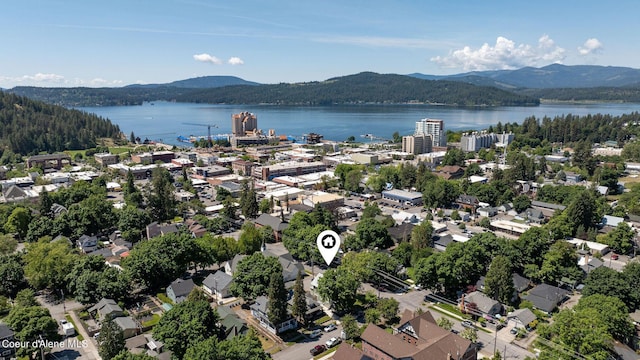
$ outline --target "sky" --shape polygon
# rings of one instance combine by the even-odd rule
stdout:
[[[52,87],[116,87],[132,84],[164,83],[195,77],[214,75],[229,75],[261,83],[322,81],[334,77],[369,71],[380,73],[448,75],[477,70],[517,69],[525,66],[542,67],[550,64],[640,67],[640,23],[637,19],[640,3],[635,0],[598,1],[444,0],[340,0],[270,0],[232,1],[192,0],[7,0],[2,2],[0,14],[0,87],[29,86]]]

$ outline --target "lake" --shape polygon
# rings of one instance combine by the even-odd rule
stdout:
[[[325,139],[340,141],[354,135],[359,141],[363,140],[359,135],[368,134],[389,139],[396,130],[402,135],[408,135],[413,133],[416,121],[425,118],[444,119],[446,130],[484,129],[499,122],[521,123],[526,117],[533,116],[539,118],[570,114],[583,115],[598,113],[616,115],[640,111],[640,104],[615,104],[611,103],[595,104],[545,104],[535,107],[456,108],[450,107],[419,105],[367,105],[311,107],[259,105],[217,105],[163,102],[156,101],[138,106],[91,107],[79,108],[109,119],[114,123],[128,136],[132,130],[139,137],[176,145],[186,145],[177,140],[178,136],[207,135],[207,125],[218,126],[210,128],[212,134],[231,134],[231,115],[244,111],[255,113],[258,120],[258,127],[267,133],[268,129],[275,129],[276,134],[298,137],[311,132],[322,134]]]

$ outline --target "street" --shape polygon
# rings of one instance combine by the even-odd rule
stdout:
[[[327,333],[323,331],[321,336],[316,339],[310,339],[308,338],[303,341],[298,343],[272,355],[273,359],[278,360],[295,360],[312,359],[310,351],[314,346],[327,343],[325,342],[333,337],[339,338],[342,330],[341,326],[338,325],[337,329]]]

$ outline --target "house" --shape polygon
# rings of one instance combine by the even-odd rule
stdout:
[[[181,279],[177,279],[169,285],[166,289],[166,293],[169,298],[176,304],[183,302],[195,287],[195,285],[192,279],[186,279],[188,280]]]
[[[122,331],[124,339],[127,339],[137,335],[139,330],[138,326],[134,320],[131,317],[128,316],[124,317],[118,317],[112,320]]]
[[[217,272],[208,275],[205,279],[202,284],[203,290],[208,294],[215,297],[216,299],[225,298],[230,296],[230,287],[233,279],[232,276],[223,271],[218,270]]]
[[[218,314],[219,314],[221,327],[224,334],[224,339],[228,340],[240,335],[245,335],[249,329],[245,321],[240,318],[231,308],[227,306],[222,305],[215,308]]]
[[[269,321],[267,313],[268,305],[268,298],[264,296],[259,296],[255,301],[255,303],[250,306],[251,313],[254,318],[258,320],[261,326],[265,328],[270,332],[277,335],[279,333],[292,329],[296,329],[298,325],[297,321],[289,314],[289,318],[280,324],[273,324]]]
[[[512,275],[514,291],[514,296],[513,300],[517,299],[518,294],[524,291],[530,287],[531,281],[528,279],[514,272]],[[480,291],[484,292],[485,288],[485,277],[483,275],[476,284],[476,288]]]
[[[604,265],[603,261],[597,258],[592,256],[587,252],[587,253],[580,257],[578,261],[578,265],[583,271],[586,275],[587,275],[594,270]]]
[[[83,253],[87,254],[92,252],[96,250],[97,249],[98,241],[97,237],[95,236],[82,235],[76,242],[76,243],[78,247]]]
[[[283,278],[285,283],[292,281],[296,279],[299,273],[305,274],[304,267],[301,263],[293,259],[293,258],[288,252],[280,255],[276,254],[266,249],[262,252],[264,256],[269,256],[276,257],[282,266],[283,270]]]
[[[534,306],[536,308],[549,314],[568,297],[569,291],[563,289],[558,287],[543,283],[538,285],[529,291],[527,295],[523,296],[523,298],[531,302]]]
[[[176,224],[169,224],[161,225],[156,222],[154,222],[146,226],[147,239],[150,239],[154,237],[171,233],[178,233],[178,228]]]
[[[307,306],[307,310],[305,314],[306,321],[318,318],[325,315],[323,310],[319,303],[310,297],[309,296],[305,296]],[[293,305],[293,296],[288,300],[288,304],[291,308]]]
[[[565,171],[565,176],[566,182],[573,183],[577,183],[582,181],[583,179],[581,174],[576,173],[567,171],[566,173]]]
[[[507,315],[507,321],[515,321],[516,327],[523,328],[529,328],[529,324],[530,324],[537,319],[536,315],[528,308],[520,309],[514,311]]]
[[[273,229],[275,241],[280,241],[282,237],[282,232],[287,228],[289,224],[285,222],[281,221],[280,217],[277,217],[267,214],[262,213],[254,222],[257,228],[269,226]]]
[[[477,348],[474,344],[458,335],[439,327],[430,312],[417,315],[406,309],[402,316],[399,326],[391,334],[374,324],[369,324],[361,336],[362,342],[362,355],[372,359],[416,359],[473,360],[477,359]],[[364,357],[354,354],[356,359]],[[356,352],[347,350],[351,354]]]
[[[404,223],[388,228],[387,230],[392,239],[397,243],[405,241],[410,241],[412,232],[415,225],[411,223]]]
[[[465,295],[461,298],[459,302],[464,301],[465,306],[472,303],[476,304],[478,310],[486,314],[493,315],[500,314],[502,310],[502,305],[497,301],[490,298],[481,292],[475,291]]]
[[[482,207],[484,208],[480,208],[476,211],[479,216],[488,217],[492,217],[496,215],[497,215],[498,211],[497,208],[493,207]]]
[[[203,236],[208,232],[207,229],[196,221],[192,219],[188,219],[185,221],[185,225],[188,229],[188,230],[194,238],[199,238]]]
[[[533,208],[529,208],[527,209],[518,215],[523,219],[527,220],[532,223],[540,224],[545,222],[545,216],[543,212],[541,210]]]
[[[474,213],[476,209],[479,205],[479,201],[477,197],[470,195],[461,194],[456,200],[456,204],[457,204],[462,208],[466,209],[470,209]]]
[[[230,260],[226,262],[224,267],[225,269],[225,273],[226,273],[232,277],[238,264],[245,256],[247,255],[237,254]]]
[[[0,360],[4,360],[15,359],[16,349],[15,347],[9,346],[15,339],[15,335],[14,331],[5,324],[0,323]]]
[[[617,227],[620,223],[625,221],[625,219],[624,218],[610,215],[604,215],[602,221],[601,219],[601,224],[604,226]]]
[[[364,355],[362,351],[353,345],[345,342],[343,342],[333,354],[331,359],[336,360],[372,360],[372,358]]]
[[[497,207],[497,209],[499,212],[506,213],[510,211],[513,207],[510,203],[506,203]]]
[[[123,315],[124,313],[122,309],[113,299],[103,298],[95,305],[89,308],[88,312],[92,314],[97,314],[98,319],[106,319],[109,317],[113,318],[118,317]]]
[[[459,179],[460,178],[464,175],[464,170],[462,167],[455,165],[446,165],[448,166],[443,166],[439,171],[435,173],[438,176],[443,178],[447,180]]]
[[[452,235],[448,234],[442,234],[438,236],[434,236],[433,241],[433,245],[435,249],[443,252],[445,251],[447,246],[454,241]]]

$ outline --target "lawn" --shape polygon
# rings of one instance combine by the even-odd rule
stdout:
[[[164,303],[168,303],[169,304],[174,305],[173,301],[167,296],[163,293],[159,293],[156,295],[159,300]]]
[[[73,325],[77,335],[77,339],[80,341],[84,340],[84,337],[79,333],[78,328],[78,327],[72,319],[70,315],[66,314],[65,317],[66,320]]]
[[[161,317],[157,314],[153,314],[151,319],[142,323],[142,326],[145,327],[150,327],[155,326],[159,322]]]

